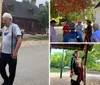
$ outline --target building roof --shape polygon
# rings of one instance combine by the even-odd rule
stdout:
[[[76,50],[84,50],[84,46],[87,45],[88,45],[88,51],[91,51],[93,47],[93,44],[51,44],[51,46],[49,47],[56,49],[63,49]]]
[[[14,0],[3,0],[4,9],[5,7],[7,11],[7,12],[11,13],[13,17],[23,18],[30,19],[38,19],[39,17],[38,13],[39,13],[40,10],[39,9],[37,6],[32,6],[31,3],[28,3],[18,2]],[[9,6],[8,8],[9,5],[13,5],[14,11],[9,10]],[[29,10],[32,10],[33,8],[33,14],[31,14],[30,15]]]
[[[94,7],[96,8],[100,7],[100,2]]]

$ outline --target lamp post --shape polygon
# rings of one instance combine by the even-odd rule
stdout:
[[[63,62],[64,56],[64,50],[63,48],[62,56],[61,67],[60,74],[60,78],[62,78],[63,66],[63,64],[64,60]]]

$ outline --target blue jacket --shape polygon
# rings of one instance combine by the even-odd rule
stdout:
[[[83,40],[82,35],[78,32],[77,32],[72,31],[64,35],[64,42],[71,42],[70,40],[75,39],[77,40],[73,41],[72,42],[83,42]]]

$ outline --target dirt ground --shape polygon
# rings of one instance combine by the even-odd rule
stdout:
[[[60,80],[60,73],[50,73],[50,85],[70,85],[70,79],[69,75],[70,73],[69,72],[65,72],[64,74],[63,72],[63,76]],[[92,72],[94,73],[87,73],[87,77],[86,79],[87,83],[86,81],[87,84],[85,85],[100,85],[100,73]],[[82,81],[81,84],[82,85],[83,85]]]

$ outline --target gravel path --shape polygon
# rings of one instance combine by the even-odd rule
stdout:
[[[49,42],[49,40],[30,40],[26,41],[22,41],[21,47],[29,47],[37,45],[48,44]],[[0,45],[1,47],[1,42]]]
[[[50,80],[50,85],[70,85],[70,81],[69,72],[65,72],[67,73],[63,73],[63,77],[64,78],[60,79],[60,74],[58,73],[50,73],[50,78],[51,82]],[[100,72],[99,74],[93,73],[87,73],[87,85],[100,85]],[[83,85],[83,83],[80,84]]]
[[[28,41],[23,41],[21,47],[29,47],[37,45],[48,44],[49,42],[49,40],[32,40]]]

